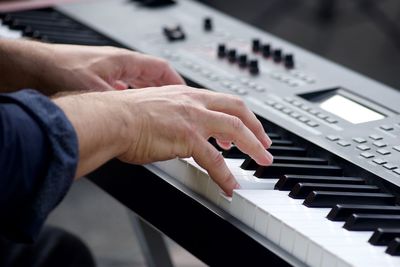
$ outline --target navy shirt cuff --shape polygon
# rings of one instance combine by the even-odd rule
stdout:
[[[48,215],[59,203],[63,198],[70,187],[74,178],[79,158],[78,141],[75,131],[73,127],[61,109],[48,98],[33,90],[23,90],[18,92],[9,94],[0,94],[0,103],[14,103],[23,109],[39,126],[45,136],[48,152],[43,154],[42,164],[46,166],[43,176],[32,182],[32,192],[26,200],[23,206],[18,205],[18,210],[14,210],[3,219],[2,226],[3,233],[7,238],[19,241],[29,242],[34,240],[37,236]],[[8,207],[12,207],[14,203],[8,203]],[[31,177],[33,180],[37,177]]]

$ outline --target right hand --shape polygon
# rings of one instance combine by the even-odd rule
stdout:
[[[207,140],[210,136],[216,138],[218,142],[227,148],[232,142],[242,151],[250,156],[260,165],[268,165],[272,163],[273,157],[266,149],[271,145],[271,141],[264,131],[262,126],[253,113],[249,110],[241,99],[235,96],[198,89],[195,89],[183,86],[168,86],[157,88],[130,90],[123,92],[124,106],[128,112],[124,122],[127,127],[127,140],[130,140],[125,151],[118,157],[124,161],[137,164],[144,164],[167,159],[192,157],[202,167],[207,170],[211,178],[223,189],[226,194],[231,195],[233,190],[239,187],[234,177],[228,168],[222,156]]]
[[[226,164],[221,154],[207,141],[209,137],[215,137],[227,150],[232,142],[242,151],[250,156],[260,165],[268,165],[272,163],[273,157],[266,149],[271,145],[271,141],[264,131],[261,124],[240,98],[230,95],[199,89],[195,89],[182,85],[174,85],[161,87],[115,91],[97,92],[59,97],[54,100],[64,111],[74,127],[78,137],[79,149],[79,161],[76,177],[82,177],[112,158],[117,157],[126,162],[136,164],[145,164],[168,159],[193,157],[200,166],[207,170],[210,176],[223,190],[227,195],[231,195],[233,190],[239,186]]]

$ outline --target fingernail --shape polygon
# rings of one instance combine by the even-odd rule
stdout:
[[[265,139],[268,146],[267,148],[268,148],[272,145],[272,141],[266,133],[265,135]]]
[[[234,187],[234,189],[241,189],[241,187],[239,183],[236,183]]]
[[[269,151],[265,150],[265,155],[269,163],[272,164],[273,160],[273,156]]]

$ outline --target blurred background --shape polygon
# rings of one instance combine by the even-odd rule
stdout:
[[[395,88],[400,90],[400,11],[400,1],[396,0],[268,0],[261,1],[256,0],[202,0],[204,3],[315,53]],[[83,179],[75,184],[65,200],[50,217],[48,223],[57,225],[78,235],[88,244],[94,253],[99,266],[146,266],[135,235],[133,231],[125,208],[88,181]],[[176,266],[205,266],[173,242],[167,239],[170,251]]]

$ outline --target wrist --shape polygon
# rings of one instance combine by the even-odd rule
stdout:
[[[0,84],[6,91],[13,91],[24,88],[43,89],[42,85],[44,77],[49,74],[45,71],[47,66],[46,57],[50,50],[46,44],[30,41],[0,40],[0,66],[3,71],[3,75]],[[48,95],[48,92],[42,92]]]
[[[84,175],[103,164],[107,161],[123,153],[127,135],[125,129],[124,122],[122,118],[123,113],[117,96],[106,92],[103,93],[91,93],[62,97],[53,100],[63,110],[73,126],[78,137],[80,161],[79,159],[77,177]]]

